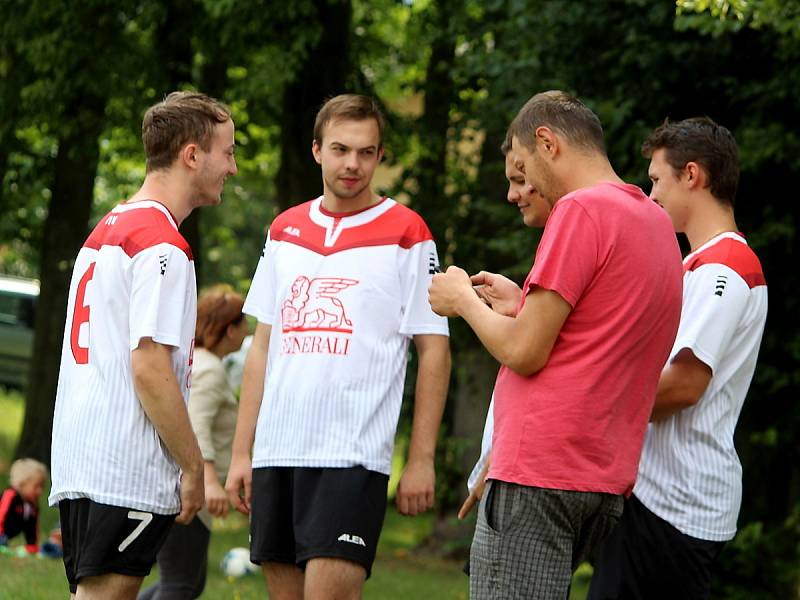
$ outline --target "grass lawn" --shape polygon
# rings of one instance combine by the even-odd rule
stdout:
[[[414,550],[432,529],[432,515],[409,518],[400,516],[390,504],[387,514],[371,579],[367,582],[364,593],[365,600],[466,600],[468,596],[468,579],[461,571],[462,563],[421,554]],[[229,581],[218,567],[222,557],[229,548],[248,545],[247,520],[238,513],[217,521],[211,538],[208,581],[202,598],[206,600],[251,600],[268,598],[260,575],[252,575]],[[45,600],[68,598],[62,561],[37,558],[21,558],[0,554],[0,600]],[[17,392],[4,392],[0,387],[0,484],[3,489],[8,485],[8,470],[23,418],[23,399]],[[585,596],[590,574],[589,567],[581,567],[574,579],[571,600],[582,600]],[[58,519],[57,511],[47,507],[45,497],[41,503],[40,530],[45,536]],[[157,579],[156,567],[144,585]],[[11,546],[20,544],[20,538],[16,538]]]

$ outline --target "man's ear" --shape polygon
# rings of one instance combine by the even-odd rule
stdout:
[[[179,158],[188,168],[195,169],[198,165],[197,156],[199,149],[198,145],[194,143],[188,143],[182,147],[179,153]]]
[[[708,181],[708,177],[706,171],[697,162],[690,161],[684,166],[683,174],[691,190],[692,189],[701,189],[707,187]]]
[[[312,154],[317,164],[321,164],[321,145],[315,138],[312,142]]]
[[[535,134],[536,145],[544,154],[544,155],[553,158],[559,151],[559,139],[551,129],[545,126],[541,126],[536,129]]]

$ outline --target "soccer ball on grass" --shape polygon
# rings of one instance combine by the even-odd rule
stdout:
[[[229,577],[236,578],[252,573],[258,572],[260,568],[259,566],[250,562],[250,554],[248,549],[241,547],[237,547],[229,550],[223,557],[220,566],[224,574]]]

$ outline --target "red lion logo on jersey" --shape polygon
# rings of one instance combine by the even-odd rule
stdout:
[[[292,284],[290,295],[281,305],[282,332],[310,330],[321,330],[351,333],[354,325],[347,317],[343,304],[336,296],[346,288],[357,285],[360,281],[352,279],[332,277],[322,277],[310,279],[305,276],[298,276]]]

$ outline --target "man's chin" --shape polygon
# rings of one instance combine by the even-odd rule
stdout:
[[[347,200],[358,197],[362,193],[364,188],[359,189],[347,188],[340,188],[338,189],[334,189],[334,192],[338,198]]]
[[[217,196],[205,196],[198,198],[194,204],[194,208],[197,208],[205,206],[215,206],[221,204],[222,200],[221,194]]]

